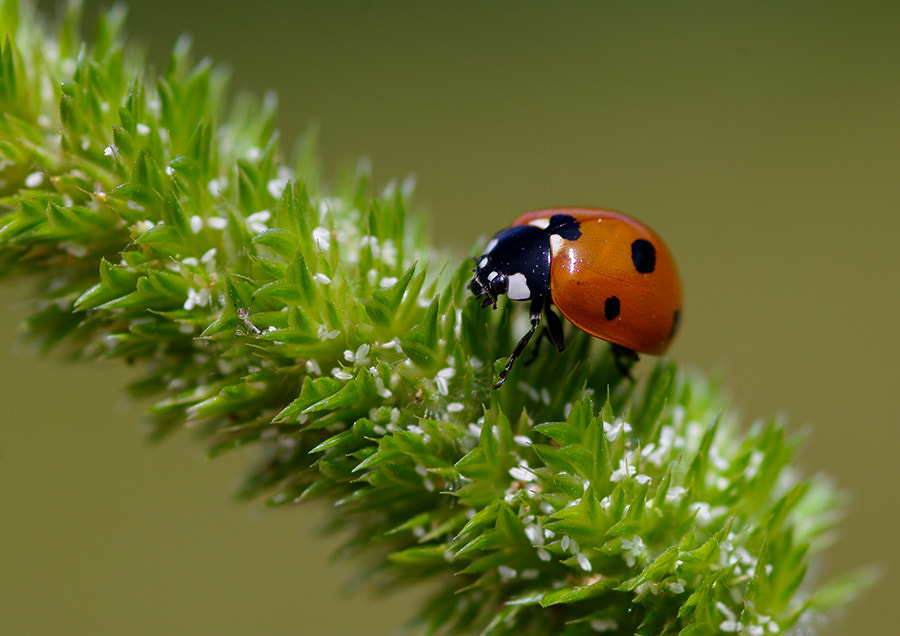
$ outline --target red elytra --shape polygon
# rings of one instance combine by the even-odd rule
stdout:
[[[515,220],[513,226],[530,225],[545,226],[554,215],[570,215],[578,224],[582,235],[572,241],[560,237],[558,241],[551,241],[550,293],[553,303],[570,322],[580,329],[594,336],[640,353],[659,355],[668,348],[677,330],[682,304],[682,290],[677,268],[668,247],[653,230],[626,215],[607,210],[584,208],[557,208],[526,213]]]
[[[513,300],[530,300],[531,329],[519,340],[495,388],[502,385],[514,362],[537,330],[543,316],[547,317],[545,334],[561,352],[565,347],[560,320],[552,310],[552,302],[573,325],[589,334],[612,343],[617,366],[623,374],[629,375],[626,360],[635,360],[638,352],[658,355],[667,349],[677,330],[682,304],[681,286],[674,260],[664,242],[652,230],[628,216],[607,210],[587,208],[556,208],[530,212],[517,218],[510,227],[496,234],[476,263],[470,289],[476,297],[486,296],[481,306],[496,305],[499,295],[506,295]]]

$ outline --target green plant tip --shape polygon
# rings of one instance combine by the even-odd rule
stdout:
[[[482,312],[465,287],[472,272],[468,260],[453,271],[427,241],[411,202],[411,182],[394,182],[375,193],[365,165],[327,191],[319,183],[309,144],[286,159],[274,135],[274,99],[226,103],[224,73],[208,63],[193,64],[187,41],[179,41],[163,74],[155,78],[138,51],[122,44],[123,13],[115,9],[100,19],[94,43],[81,42],[77,2],[56,27],[46,28],[28,6],[3,0],[0,17],[0,274],[33,281],[35,302],[27,326],[34,341],[81,359],[119,358],[143,370],[129,390],[148,399],[152,436],[157,439],[190,424],[206,436],[210,457],[253,443],[262,457],[238,492],[280,506],[317,498],[332,503],[332,524],[349,532],[348,548],[373,555],[372,577],[386,585],[438,581],[440,589],[419,614],[426,633],[541,634],[772,634],[813,629],[818,618],[862,588],[861,576],[815,588],[806,571],[826,543],[842,501],[821,477],[801,478],[793,464],[797,443],[776,419],[742,429],[714,386],[664,360],[636,384],[621,381],[608,347],[580,332],[571,334],[566,351],[514,367],[502,391],[490,387],[515,341],[517,315],[507,302],[499,312]]]

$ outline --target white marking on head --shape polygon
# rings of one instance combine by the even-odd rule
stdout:
[[[489,254],[496,246],[498,242],[498,239],[494,238],[487,245],[484,251],[484,254]]]
[[[561,235],[557,234],[551,234],[549,238],[550,242],[551,252],[551,257],[556,258],[558,251],[562,248],[564,240]]]
[[[550,219],[546,217],[534,219],[527,224],[542,229],[546,229],[550,223]]]
[[[487,281],[490,282],[494,280],[498,275],[498,271],[491,271],[487,276]]]
[[[477,265],[478,269],[482,269],[487,266],[489,260],[486,256],[482,256],[482,258],[478,261]]]
[[[527,279],[523,273],[518,273],[508,276],[508,284],[507,297],[513,300],[529,300],[532,296],[527,284]]]

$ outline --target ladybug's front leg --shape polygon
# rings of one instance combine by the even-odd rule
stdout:
[[[530,315],[531,327],[529,331],[520,339],[512,353],[505,367],[499,375],[499,381],[492,388],[497,389],[503,385],[512,366],[527,345],[539,326],[543,312],[544,306],[544,297],[533,298],[530,307]]]
[[[528,359],[523,364],[526,366],[530,365],[537,357],[540,347],[541,341],[545,338],[550,340],[558,352],[562,352],[565,348],[565,344],[562,323],[560,318],[552,308],[552,304],[548,297],[545,302],[544,307],[543,314],[545,318],[545,324],[539,333]]]

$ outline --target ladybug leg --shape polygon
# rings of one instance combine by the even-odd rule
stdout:
[[[546,335],[554,345],[557,351],[561,353],[565,348],[564,336],[562,322],[558,315],[553,310],[549,298],[545,301],[544,314],[546,317],[546,325],[545,329]]]
[[[523,366],[528,366],[536,359],[542,340],[546,339],[550,340],[558,352],[562,352],[565,348],[565,344],[562,323],[558,315],[554,312],[548,299],[545,303],[543,313],[546,320],[545,324],[539,332],[531,353],[528,358],[523,364]]]
[[[504,369],[499,373],[499,381],[493,385],[494,390],[500,388],[504,383],[511,368],[515,361],[520,355],[536,331],[540,323],[544,306],[544,300],[541,296],[532,300],[530,307],[530,315],[531,327],[529,331],[520,339],[512,353]]]
[[[633,350],[613,343],[611,347],[614,359],[614,363],[620,374],[628,379],[633,383],[634,379],[630,372],[631,367],[639,358],[637,353]]]
[[[530,354],[527,359],[523,362],[523,366],[528,366],[533,363],[537,356],[538,352],[540,348],[541,341],[546,337],[548,337],[547,332],[547,327],[545,326],[539,331],[534,345]]]

